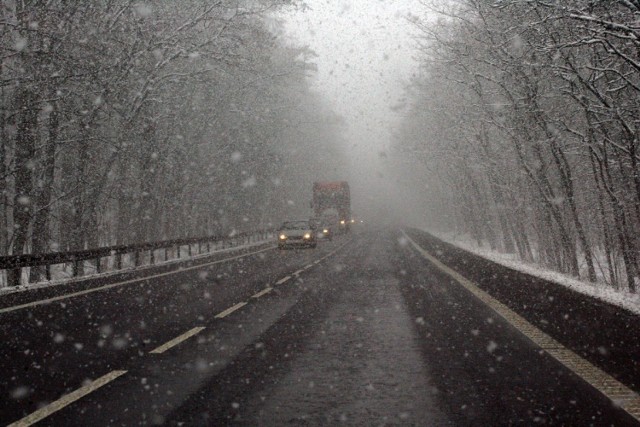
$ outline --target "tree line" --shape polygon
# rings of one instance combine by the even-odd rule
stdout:
[[[440,2],[424,3],[429,12],[424,19],[416,16],[411,19],[420,32],[421,70],[411,87],[413,104],[402,126],[400,149],[421,158],[434,204],[433,216],[442,226],[468,233],[478,242],[593,282],[601,280],[616,288],[636,292],[640,269],[640,172],[639,168],[640,94],[640,2],[636,0],[603,1],[569,0],[563,2],[502,0],[498,1],[461,0],[444,5]]]
[[[182,237],[223,234],[271,225],[294,203],[281,193],[290,181],[309,186],[329,157],[338,164],[340,154],[333,141],[340,139],[341,119],[327,109],[306,81],[313,68],[309,61],[314,53],[286,42],[271,12],[288,5],[287,0],[200,0],[143,2],[128,0],[105,0],[88,2],[1,0],[0,9],[0,254],[41,253]],[[34,267],[30,278],[37,281],[43,273]]]

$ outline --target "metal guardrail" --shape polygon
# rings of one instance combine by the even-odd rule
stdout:
[[[119,245],[85,250],[37,254],[25,254],[5,256],[0,257],[0,271],[7,271],[7,286],[20,286],[22,279],[22,268],[44,267],[44,279],[50,281],[52,277],[51,266],[58,264],[72,264],[72,277],[83,277],[84,261],[94,260],[96,273],[103,273],[103,258],[115,257],[114,270],[123,270],[123,254],[133,254],[133,267],[141,266],[143,255],[148,252],[148,265],[156,264],[156,251],[164,250],[163,262],[169,260],[169,251],[173,249],[175,259],[181,258],[181,249],[186,246],[186,256],[191,256],[206,253],[210,253],[213,247],[222,245],[223,249],[268,239],[274,230],[261,230],[252,232],[239,233],[232,236],[212,236],[196,238],[184,238],[161,241],[127,245]]]

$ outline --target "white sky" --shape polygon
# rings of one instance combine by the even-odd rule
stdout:
[[[415,46],[412,36],[414,30],[406,18],[409,14],[420,15],[421,8],[419,0],[308,0],[295,12],[285,14],[287,32],[297,43],[308,46],[319,56],[313,60],[319,69],[313,82],[318,91],[323,94],[329,103],[345,120],[348,126],[347,136],[348,146],[346,151],[353,165],[350,180],[357,215],[358,205],[367,205],[376,198],[375,192],[395,193],[395,178],[387,176],[389,171],[385,166],[386,159],[379,154],[391,145],[391,136],[401,117],[391,109],[400,105],[405,86],[416,71]],[[381,215],[387,215],[388,206],[378,206]],[[362,196],[358,204],[358,194]]]

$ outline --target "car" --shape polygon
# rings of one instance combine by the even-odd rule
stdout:
[[[296,246],[303,247],[308,247],[315,248],[317,244],[316,230],[308,220],[295,220],[284,222],[280,228],[278,234],[278,248],[283,249]]]
[[[333,228],[329,225],[325,224],[319,229],[318,230],[317,235],[324,239],[329,240],[327,241],[332,241],[333,237]]]
[[[333,237],[333,228],[331,224],[326,220],[318,217],[314,217],[309,219],[311,227],[315,230],[317,239],[320,240],[326,240],[331,241]]]

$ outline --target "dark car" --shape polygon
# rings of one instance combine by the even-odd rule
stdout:
[[[320,218],[314,217],[316,218],[310,218],[309,222],[311,226],[315,231],[316,238],[319,240],[326,240],[331,241],[333,237],[333,228],[331,224],[327,220]]]

